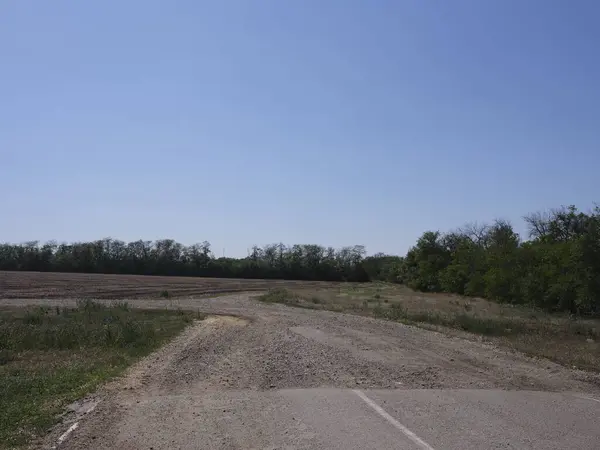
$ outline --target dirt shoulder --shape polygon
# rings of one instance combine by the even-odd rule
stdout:
[[[194,346],[182,345],[187,356],[172,366],[180,368],[190,364],[190,376],[210,385],[239,389],[256,389],[310,387],[353,387],[363,384],[373,387],[416,388],[481,388],[559,390],[597,390],[600,385],[600,375],[567,368],[543,359],[533,358],[499,347],[474,336],[468,339],[394,322],[334,312],[310,310],[257,302],[255,293],[241,293],[211,298],[149,299],[128,299],[130,307],[149,308],[179,308],[217,315],[235,316],[246,320],[245,327],[233,326],[226,320],[218,331],[196,335]],[[73,304],[75,300],[43,299],[1,299],[0,305],[19,305],[37,303],[54,306]],[[170,384],[165,374],[164,384]],[[182,380],[175,380],[172,384],[180,384]]]

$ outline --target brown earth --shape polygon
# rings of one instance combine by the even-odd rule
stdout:
[[[106,299],[153,298],[160,297],[163,291],[167,291],[170,297],[195,296],[233,292],[250,291],[261,291],[280,286],[295,288],[321,288],[335,286],[341,283],[300,281],[235,279],[194,277],[180,277],[129,275],[90,274],[41,272],[18,272],[0,271],[0,298],[93,298]]]

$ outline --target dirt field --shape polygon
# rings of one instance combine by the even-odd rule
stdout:
[[[322,288],[335,286],[340,283],[293,281],[209,278],[124,275],[29,272],[12,272],[0,271],[0,298],[87,298],[110,299],[145,298],[158,298],[165,290],[172,297],[198,296],[203,295],[247,291],[260,291],[279,286],[303,288]]]

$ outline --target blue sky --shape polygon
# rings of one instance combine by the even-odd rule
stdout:
[[[404,253],[424,230],[449,230],[470,221],[512,220],[518,231],[524,231],[520,217],[529,212],[571,203],[586,209],[599,200],[600,136],[600,3],[593,1],[506,0],[500,1],[301,0],[143,1],[60,1],[0,2],[0,212],[0,241],[18,242],[33,239],[67,241],[91,240],[108,236],[128,240],[170,237],[187,244],[208,240],[219,255],[244,256],[249,246],[277,242],[367,246],[368,252]]]

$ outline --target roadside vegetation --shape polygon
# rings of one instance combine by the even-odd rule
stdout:
[[[66,405],[92,392],[103,382],[119,374],[128,366],[141,357],[146,355],[177,334],[192,321],[204,318],[200,314],[178,311],[129,309],[126,303],[119,303],[109,306],[89,301],[81,301],[76,308],[57,307],[7,308],[0,309],[0,448],[19,448],[41,435],[58,420]]]
[[[276,289],[258,297],[259,302],[279,303],[297,307],[343,312],[390,320],[451,333],[468,332],[532,356],[543,357],[570,367],[600,372],[600,320],[575,316],[563,313],[549,313],[542,310],[519,305],[501,304],[479,298],[469,298],[457,295],[425,293],[417,292],[407,287],[381,282],[367,284],[348,284],[337,288],[309,289]]]
[[[523,241],[510,224],[504,221],[497,221],[491,225],[471,225],[447,234],[432,231],[424,233],[415,246],[409,251],[398,270],[397,280],[416,290],[428,292],[446,292],[475,297],[482,297],[506,304],[531,306],[553,312],[560,311],[583,315],[600,315],[600,206],[586,214],[571,206],[525,217],[530,233],[530,241]]]

